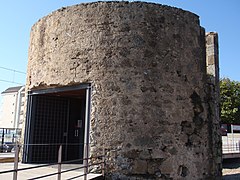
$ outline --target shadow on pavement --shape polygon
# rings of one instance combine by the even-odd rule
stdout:
[[[224,159],[223,162],[223,174],[224,172],[227,174],[223,175],[222,179],[225,180],[240,180],[240,158],[236,158],[232,159]]]
[[[233,159],[224,159],[223,162],[223,169],[235,169],[240,168],[240,158],[235,158]]]
[[[240,174],[231,174],[229,175],[224,175],[222,178],[222,180],[239,180],[240,178]]]

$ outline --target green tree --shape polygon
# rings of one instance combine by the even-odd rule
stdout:
[[[229,123],[236,124],[240,124],[240,83],[236,81],[231,81],[230,79],[226,78],[220,80],[220,107],[221,119],[222,123]]]

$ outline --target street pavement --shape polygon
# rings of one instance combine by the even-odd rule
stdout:
[[[18,172],[18,180],[23,180],[35,178],[39,176],[48,175],[46,174],[56,173],[58,169],[57,165],[53,166],[51,166],[33,169],[21,171]],[[75,179],[74,177],[84,174],[83,168],[65,173],[62,174],[61,177],[62,180],[71,179]],[[14,162],[8,162],[6,163],[0,163],[0,173],[3,171],[13,170],[14,166]],[[79,167],[82,165],[80,164],[63,164],[61,170],[66,170]],[[0,179],[10,180],[13,179],[13,172],[9,173],[0,174]],[[14,154],[12,153],[0,153],[0,161],[8,158],[12,158],[13,160]],[[23,168],[31,167],[35,166],[39,166],[39,164],[24,164],[20,162],[18,164],[18,169]],[[101,174],[88,174],[88,179],[96,178],[101,176]],[[42,178],[45,180],[52,180],[57,179],[57,175],[53,175],[53,176]],[[76,178],[77,179],[84,179],[83,175],[82,177]]]

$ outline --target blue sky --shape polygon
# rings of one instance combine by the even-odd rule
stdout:
[[[1,24],[0,33],[0,80],[12,81],[24,84],[25,82],[25,75],[20,73],[3,69],[1,67],[18,70],[18,71],[26,72],[28,55],[29,38],[31,26],[41,18],[49,14],[49,13],[62,7],[92,1],[70,0],[11,0],[4,0],[0,2],[0,20]],[[169,5],[190,11],[200,16],[200,20],[201,26],[205,27],[206,31],[214,31],[219,33],[220,57],[220,73],[221,77],[228,77],[233,80],[240,81],[239,71],[240,63],[240,45],[239,47],[240,39],[240,0],[164,0],[153,0],[147,2],[152,2]],[[0,92],[11,86],[17,86],[18,84],[9,83],[0,81]]]

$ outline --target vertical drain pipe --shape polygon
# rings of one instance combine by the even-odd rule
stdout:
[[[90,126],[90,116],[91,100],[91,86],[89,85],[86,89],[86,100],[85,117],[85,126],[84,149],[84,162],[83,160],[84,166],[84,180],[87,180],[88,168],[89,149],[89,142]]]
[[[21,111],[21,93],[25,87],[26,86],[23,86],[18,90],[17,94],[16,105],[15,113],[14,122],[14,127],[15,129],[19,128],[20,113]]]

